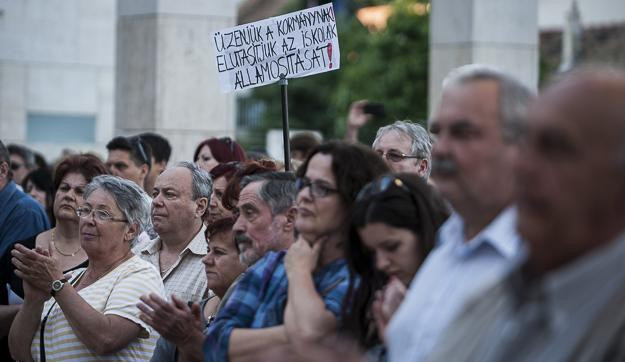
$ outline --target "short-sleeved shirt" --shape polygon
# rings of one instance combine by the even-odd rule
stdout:
[[[227,301],[221,308],[215,319],[209,328],[204,346],[205,361],[227,361],[230,336],[233,328],[267,328],[283,324],[283,318],[287,300],[288,281],[284,264],[285,251],[279,252],[270,252],[247,270],[244,276],[238,283]],[[313,273],[313,277],[315,288],[324,301],[326,307],[339,321],[343,302],[348,290],[349,282],[349,272],[345,259],[339,259],[327,265]]]
[[[199,302],[208,296],[207,283],[206,275],[202,259],[207,253],[207,243],[204,234],[205,226],[203,226],[194,237],[180,253],[178,259],[162,277],[168,297],[172,294],[185,301]],[[160,253],[162,240],[159,237],[144,244],[137,246],[133,251],[136,255],[160,269],[159,253]]]
[[[94,351],[90,350],[81,342],[72,329],[62,310],[53,298],[44,303],[42,314],[42,320],[48,315],[44,331],[44,344],[47,361],[63,361],[74,360],[87,361],[91,360],[148,361],[152,355],[157,341],[158,335],[151,327],[139,319],[140,310],[136,307],[140,296],[151,293],[165,297],[164,287],[158,271],[150,264],[137,257],[133,256],[92,284],[77,292],[88,304],[96,310],[106,315],[116,315],[127,319],[139,325],[142,329],[139,338],[132,341],[124,348],[114,353],[103,355],[97,355]],[[34,337],[31,347],[31,354],[35,361],[40,361],[40,334],[38,330]],[[79,273],[83,273],[85,269],[77,269],[72,275],[72,280],[76,279]]]

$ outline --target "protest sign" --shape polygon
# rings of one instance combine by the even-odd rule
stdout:
[[[212,41],[221,88],[225,92],[256,87],[277,82],[283,76],[287,79],[305,76],[340,69],[340,55],[334,9],[331,3],[252,23],[212,32]]]

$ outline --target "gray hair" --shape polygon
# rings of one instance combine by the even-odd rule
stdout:
[[[411,145],[410,154],[418,157],[421,159],[426,159],[428,162],[428,166],[427,175],[429,176],[431,165],[431,157],[432,141],[428,132],[424,127],[417,123],[414,123],[408,120],[399,120],[390,125],[384,126],[378,129],[375,139],[371,147],[375,149],[375,148],[382,136],[391,131],[396,131],[409,137],[411,141]]]
[[[269,206],[272,216],[283,213],[295,204],[297,193],[295,185],[295,175],[289,172],[283,172],[273,171],[260,174],[247,175],[241,179],[240,186],[241,190],[252,182],[262,181],[263,183],[259,191],[259,197]]]
[[[192,163],[190,162],[184,161],[176,164],[175,167],[182,167],[186,168],[191,172],[192,178],[191,187],[192,195],[192,199],[196,200],[200,198],[205,198],[210,199],[212,193],[213,183],[212,179],[208,172]]]
[[[85,200],[95,191],[99,189],[105,191],[112,196],[117,206],[124,215],[129,224],[138,224],[138,229],[136,237],[144,231],[148,229],[150,224],[150,204],[148,195],[134,182],[116,176],[108,175],[100,175],[93,178],[91,182],[85,187],[84,196]]]
[[[479,64],[469,64],[457,68],[451,71],[443,81],[442,86],[444,90],[454,86],[460,85],[475,81],[488,80],[497,82],[499,85],[499,118],[501,123],[502,135],[504,141],[512,143],[518,140],[526,114],[529,102],[534,99],[535,94],[532,90],[515,78],[493,67]]]

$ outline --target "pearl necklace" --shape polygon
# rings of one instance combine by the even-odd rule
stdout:
[[[54,241],[55,230],[53,228],[51,235],[51,243],[53,243],[54,247],[58,253],[64,256],[70,257],[74,257],[76,255],[82,250],[82,246],[78,246],[80,247],[75,251],[71,253],[66,253],[60,250]]]

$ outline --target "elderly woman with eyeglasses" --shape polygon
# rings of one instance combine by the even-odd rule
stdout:
[[[9,345],[14,358],[22,361],[41,360],[149,360],[153,352],[157,334],[139,318],[140,310],[135,306],[141,295],[152,293],[165,296],[164,288],[159,274],[153,266],[132,254],[130,245],[149,221],[149,204],[145,194],[135,183],[113,176],[97,176],[86,187],[84,193],[84,203],[78,208],[80,241],[89,261],[88,266],[65,276],[54,257],[55,248],[30,250],[18,244],[12,252],[16,274],[24,280],[24,303],[11,328],[9,336]]]

